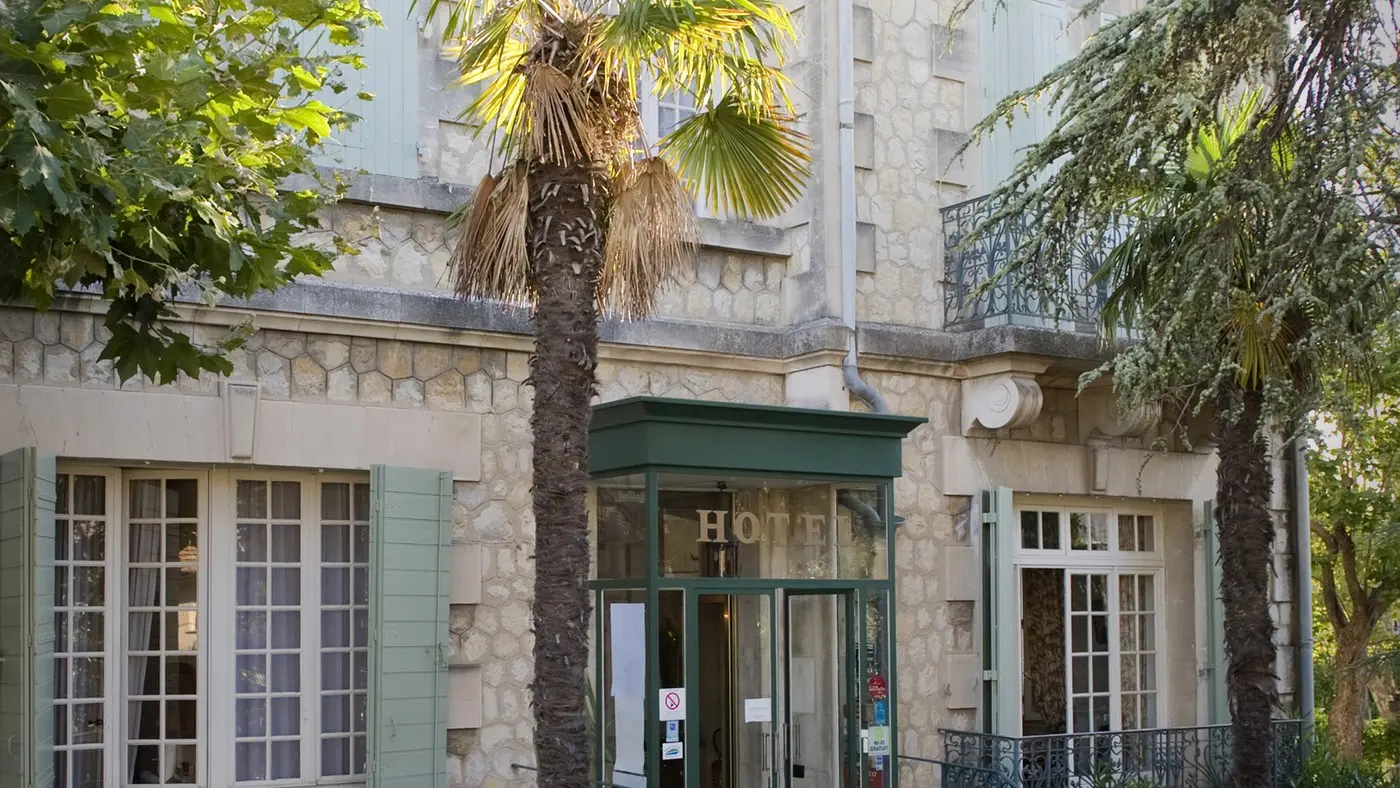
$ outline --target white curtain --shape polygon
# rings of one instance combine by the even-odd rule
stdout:
[[[249,694],[237,700],[237,704],[261,706],[258,722],[241,733],[261,741],[239,741],[235,748],[235,775],[238,780],[253,781],[301,778],[301,738],[268,739],[272,737],[306,736],[307,732],[300,730],[301,696],[289,693],[315,691],[299,685],[301,655],[292,649],[301,649],[301,611],[286,609],[300,604],[301,568],[288,565],[299,560],[300,526],[289,524],[243,524],[251,544],[266,529],[265,552],[252,550],[239,570],[236,589],[239,630],[236,634],[237,647],[244,653],[261,655],[263,668],[260,686],[241,688]],[[260,590],[254,586],[266,582]]]
[[[162,526],[157,524],[136,524],[129,527],[129,558],[132,563],[153,563],[161,560]],[[134,568],[130,570],[128,607],[153,607],[159,605],[159,575],[161,570],[157,568]],[[150,650],[151,631],[158,629],[155,611],[129,613],[129,632],[128,651]],[[133,656],[128,658],[129,680],[128,695],[146,695],[146,677],[151,666],[159,671],[159,657]],[[128,703],[129,723],[127,740],[140,739],[144,702]],[[159,486],[132,485],[132,495],[158,496],[156,501],[135,501],[135,511],[151,511],[147,504],[154,503],[154,511],[159,511]],[[157,779],[136,774],[136,748],[129,748],[127,778],[132,783],[163,782],[171,775],[151,775]],[[157,691],[161,685],[157,676]]]

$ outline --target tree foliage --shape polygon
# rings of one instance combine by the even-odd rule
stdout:
[[[447,39],[456,43],[463,85],[481,85],[480,93],[463,114],[505,164],[486,176],[467,215],[454,262],[458,291],[465,296],[530,301],[537,287],[526,255],[525,217],[532,163],[586,160],[603,174],[605,263],[597,282],[599,302],[630,318],[646,316],[660,284],[691,257],[695,245],[694,206],[698,197],[715,213],[743,219],[776,217],[799,198],[808,162],[808,139],[798,131],[783,70],[785,47],[795,34],[787,11],[772,0],[624,0],[611,4],[594,0],[430,0],[429,15],[443,15]],[[643,86],[656,96],[688,94],[698,112],[658,139],[647,139],[637,110]]]
[[[1400,365],[1393,340],[1384,343],[1376,354],[1377,365],[1369,385],[1361,385],[1341,375],[1326,376],[1328,398],[1319,417],[1324,427],[1315,441],[1310,466],[1314,568],[1319,591],[1317,604],[1323,636],[1316,639],[1332,670],[1328,725],[1339,754],[1358,761],[1364,754],[1364,730],[1377,671],[1388,669],[1371,659],[1374,650],[1393,651],[1393,639],[1382,627],[1400,600]]]
[[[363,64],[354,47],[379,16],[357,0],[113,0],[26,0],[0,5],[0,301],[27,301],[45,310],[64,289],[88,289],[109,301],[106,324],[112,335],[103,352],[123,379],[139,374],[165,382],[182,373],[231,372],[222,347],[198,347],[168,320],[177,315],[171,303],[176,293],[196,291],[210,304],[222,295],[242,297],[329,269],[333,251],[300,244],[298,234],[318,227],[317,211],[339,197],[339,183],[298,191],[278,190],[288,176],[313,173],[312,151],[354,119],[326,104],[327,96],[347,89],[342,76]]]
[[[1271,719],[1278,703],[1276,656],[1268,590],[1274,539],[1268,433],[1296,433],[1305,415],[1320,400],[1323,364],[1367,376],[1374,336],[1395,308],[1397,225],[1396,111],[1400,106],[1394,0],[1152,0],[1091,35],[1080,53],[1032,87],[1005,98],[974,130],[973,140],[992,132],[1038,101],[1059,113],[1053,130],[1029,148],[1009,179],[994,189],[992,216],[968,236],[972,243],[1011,220],[1030,226],[1000,271],[1063,310],[1079,294],[1067,291],[1084,245],[1113,247],[1094,281],[1110,291],[1101,330],[1111,342],[1126,322],[1136,337],[1093,375],[1109,372],[1124,410],[1174,403],[1184,412],[1209,411],[1219,460],[1216,497],[1233,747],[1232,782],[1242,788],[1264,787],[1270,780]],[[1103,0],[1090,0],[1080,14],[1096,14]]]
[[[601,758],[589,764],[587,668],[591,602],[589,593],[588,428],[596,385],[599,314],[606,308],[632,318],[646,315],[662,282],[691,260],[696,243],[693,209],[699,195],[717,211],[739,217],[779,215],[799,195],[808,159],[806,138],[797,129],[780,66],[793,30],[787,10],[774,0],[432,0],[428,14],[445,16],[445,35],[458,44],[462,81],[481,88],[464,115],[489,139],[495,161],[468,208],[451,262],[460,296],[530,302],[535,342],[529,382],[536,392],[532,409],[532,502],[536,525],[532,614],[535,636],[532,699],[538,783],[549,788],[583,786],[603,778]],[[641,89],[657,95],[689,94],[699,111],[658,140],[645,138],[637,107]]]
[[[1082,243],[1111,244],[1129,226],[1136,242],[1133,270],[1110,267],[1102,276],[1113,291],[1149,288],[1152,296],[1127,313],[1141,337],[1109,362],[1117,392],[1132,405],[1174,400],[1209,404],[1223,384],[1250,379],[1268,392],[1267,415],[1293,423],[1319,396],[1317,361],[1323,357],[1364,369],[1372,332],[1394,305],[1398,153],[1395,122],[1399,91],[1392,5],[1365,0],[1180,0],[1152,2],[1110,23],[1089,38],[1080,54],[1033,86],[1004,99],[975,129],[974,139],[1016,119],[1031,101],[1052,102],[1060,114],[1055,128],[1028,150],[1012,176],[993,193],[997,208],[981,232],[1011,217],[1023,217],[1032,228],[1001,272],[1040,291],[1047,303],[1066,304],[1065,275]],[[1221,126],[1235,139],[1202,172],[1199,157]],[[1248,112],[1233,111],[1248,93],[1257,93]],[[1243,342],[1263,352],[1251,355],[1234,352]],[[1102,1],[1088,3],[1082,13],[1095,13]]]

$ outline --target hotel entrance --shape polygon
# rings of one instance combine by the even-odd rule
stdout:
[[[898,417],[645,399],[612,403],[595,409],[591,448],[594,484],[591,510],[595,549],[590,718],[593,770],[600,785],[657,788],[884,788],[895,785],[897,679],[893,674],[892,477],[899,472],[899,440],[921,421]]]

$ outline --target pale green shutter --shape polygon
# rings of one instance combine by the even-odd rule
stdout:
[[[1004,4],[995,2],[981,2],[981,15],[982,89],[983,93],[982,114],[990,113],[1001,99],[1010,94],[1014,88],[1012,62],[1012,24],[1009,18],[1013,18],[1021,0],[1007,0]],[[1014,158],[1010,131],[1000,127],[983,139],[984,181],[983,192],[989,193],[1010,174],[1013,168]]]
[[[1227,663],[1224,646],[1223,604],[1220,592],[1221,576],[1218,525],[1213,501],[1205,501],[1202,505],[1202,516],[1205,559],[1204,576],[1206,611],[1206,661],[1202,677],[1206,683],[1208,724],[1223,724],[1231,722],[1226,687]]]
[[[452,474],[443,471],[376,466],[372,470],[371,494],[373,499],[371,610],[371,696],[368,724],[370,743],[369,785],[373,788],[445,788],[448,621],[451,580],[452,506]]]
[[[1031,87],[1067,59],[1069,48],[1066,32],[1068,13],[1064,0],[1007,0],[1003,3],[984,3],[982,30],[990,30],[990,46],[983,49],[983,71],[984,111],[991,111],[1000,100],[1016,91]],[[1023,157],[1025,148],[1038,142],[1053,129],[1057,116],[1049,110],[1048,94],[1040,101],[1033,102],[1028,114],[1019,114],[1012,128],[996,130],[984,144],[985,191],[989,192],[1009,176]]]
[[[1013,496],[1011,488],[1000,487],[981,491],[984,618],[984,682],[985,728],[993,734],[1020,736],[1020,668],[1018,660],[1019,615],[1013,554],[1016,535]]]
[[[0,455],[0,660],[0,774],[0,788],[49,788],[54,782],[52,750],[54,679],[53,652],[55,644],[54,605],[55,464],[53,458],[41,456],[32,448],[23,448]]]
[[[338,95],[326,90],[318,98],[332,106],[361,118],[349,131],[336,131],[317,161],[323,165],[403,178],[418,178],[418,133],[420,94],[418,22],[409,16],[414,0],[377,0],[371,4],[382,16],[383,26],[363,31],[364,39],[359,49],[366,67],[358,71],[343,65],[341,77],[349,88]],[[361,91],[373,94],[373,100],[365,101],[356,97]]]

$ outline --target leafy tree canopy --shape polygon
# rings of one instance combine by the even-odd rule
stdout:
[[[1315,418],[1319,423],[1309,461],[1309,482],[1314,536],[1314,568],[1324,585],[1321,600],[1334,623],[1341,627],[1364,615],[1378,623],[1400,597],[1400,351],[1400,334],[1393,325],[1379,333],[1375,367],[1364,384],[1348,377],[1344,369],[1324,375],[1324,400]]]
[[[1343,374],[1324,374],[1324,405],[1316,417],[1321,425],[1309,463],[1313,568],[1319,588],[1316,600],[1318,638],[1316,650],[1324,664],[1328,687],[1320,694],[1329,705],[1328,728],[1339,753],[1350,759],[1382,756],[1393,757],[1394,753],[1370,752],[1364,727],[1369,716],[1369,694],[1375,694],[1387,719],[1393,717],[1388,696],[1395,686],[1368,652],[1393,653],[1396,639],[1384,627],[1400,597],[1400,360],[1394,328],[1381,332],[1375,370],[1364,386]]]
[[[1213,400],[1226,384],[1266,392],[1266,416],[1293,421],[1317,398],[1320,358],[1361,369],[1373,331],[1391,310],[1396,272],[1396,169],[1397,50],[1392,0],[1156,0],[1108,24],[1089,38],[1081,53],[1026,90],[1008,97],[975,128],[974,139],[1013,121],[1034,101],[1052,102],[1059,112],[1055,129],[1026,151],[1015,173],[992,194],[996,208],[981,233],[1014,216],[1032,228],[1002,271],[1057,304],[1071,296],[1064,286],[1082,243],[1118,245],[1098,278],[1110,291],[1107,330],[1128,319],[1141,335],[1109,364],[1119,395],[1129,406],[1175,399],[1196,405]],[[1103,0],[1093,0],[1082,12],[1095,15]]]
[[[123,379],[139,374],[164,382],[182,373],[231,372],[223,347],[197,347],[167,320],[175,316],[171,302],[177,291],[197,291],[210,303],[222,295],[243,297],[284,284],[299,274],[323,274],[333,260],[331,251],[298,244],[298,234],[320,226],[315,213],[340,195],[340,183],[290,193],[277,188],[290,175],[313,173],[312,150],[354,119],[324,103],[326,95],[346,91],[343,76],[364,65],[355,49],[365,29],[380,19],[359,0],[109,0],[30,0],[0,5],[0,301],[26,301],[46,309],[62,289],[85,288],[109,300],[106,325],[113,335],[103,352]]]

